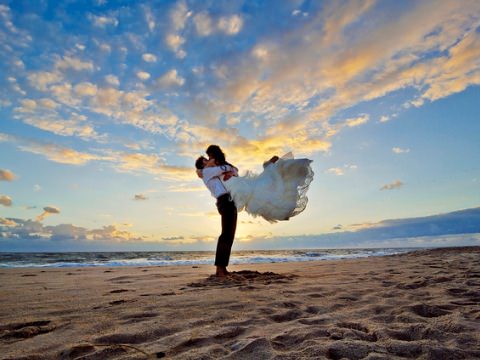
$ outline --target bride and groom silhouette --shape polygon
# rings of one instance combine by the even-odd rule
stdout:
[[[305,159],[294,159],[293,155],[289,153],[280,158],[276,156],[263,163],[264,171],[258,175],[248,171],[244,176],[239,176],[237,168],[226,161],[225,155],[219,145],[210,145],[206,151],[208,158],[201,156],[195,162],[197,173],[216,200],[216,205],[221,218],[222,231],[218,239],[215,258],[216,276],[223,277],[229,274],[227,268],[235,235],[238,211],[244,210],[252,216],[259,216],[272,223],[288,219],[302,212],[306,207],[308,200],[306,193],[314,175],[310,165],[313,160]]]

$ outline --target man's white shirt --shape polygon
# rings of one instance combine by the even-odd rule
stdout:
[[[229,192],[225,187],[220,177],[222,177],[224,172],[233,171],[237,175],[236,169],[228,165],[224,165],[220,166],[212,167],[207,167],[202,170],[202,178],[205,184],[211,193],[213,197],[217,198],[225,194]]]

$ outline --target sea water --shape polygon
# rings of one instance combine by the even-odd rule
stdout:
[[[51,253],[10,253],[6,252],[0,253],[0,268],[43,267],[90,267],[101,266],[105,267],[118,266],[161,266],[184,265],[201,265],[206,264],[213,265],[215,253],[207,251],[181,251],[177,252],[169,251],[167,252],[73,252]],[[275,250],[235,251],[231,253],[230,264],[271,263],[328,260],[349,259],[400,254],[417,250],[419,248],[384,248],[382,249],[316,249],[294,250]]]

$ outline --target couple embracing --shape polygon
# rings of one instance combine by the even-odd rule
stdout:
[[[202,156],[197,159],[195,163],[197,173],[216,200],[217,209],[221,217],[222,230],[217,243],[215,262],[217,276],[224,277],[229,275],[227,268],[235,235],[237,220],[237,212],[243,210],[253,216],[260,216],[272,223],[283,220],[287,220],[303,211],[307,204],[308,199],[306,193],[313,178],[313,172],[310,166],[311,160],[307,159],[294,159],[290,153],[281,158],[274,156],[263,164],[264,171],[257,175],[249,172],[244,176],[238,176],[238,169],[226,161],[225,155],[219,145],[210,145],[207,150],[208,159]]]

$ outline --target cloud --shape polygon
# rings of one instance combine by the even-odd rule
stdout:
[[[80,115],[73,113],[69,119],[60,119],[57,114],[53,114],[43,115],[43,117],[24,117],[23,120],[25,123],[43,130],[48,131],[61,136],[76,136],[84,140],[89,140],[93,139],[100,140],[105,138],[105,135],[99,135],[91,125],[86,121],[86,117],[84,115]]]
[[[142,59],[146,62],[148,62],[152,63],[157,61],[157,57],[153,54],[149,53],[146,53],[142,55]]]
[[[370,248],[409,247],[424,247],[480,245],[480,207],[422,217],[386,220],[366,226],[355,231],[344,231],[314,235],[308,235],[273,237],[268,241],[254,241],[248,249],[262,248],[266,246],[277,249],[292,248]]]
[[[392,150],[393,152],[397,154],[408,153],[410,152],[410,149],[409,148],[405,148],[405,149],[397,147],[393,147]]]
[[[78,84],[74,87],[74,89],[75,93],[81,96],[95,96],[97,92],[97,86],[89,82],[83,82]]]
[[[37,184],[35,184],[33,190],[35,191],[33,192],[38,192],[42,190],[41,186]]]
[[[59,146],[54,144],[46,144],[33,141],[27,141],[18,145],[20,150],[37,154],[45,156],[48,159],[55,162],[64,164],[77,165],[82,165],[92,160],[99,160],[103,158],[101,157],[87,153],[77,151],[73,149]]]
[[[365,114],[356,118],[351,118],[346,120],[346,125],[349,127],[353,127],[361,125],[366,123],[369,119],[369,115]]]
[[[193,21],[196,29],[197,34],[201,36],[206,36],[210,35],[213,31],[213,25],[211,17],[209,15],[206,11],[204,11],[197,14],[193,17]]]
[[[344,175],[344,173],[343,169],[336,167],[334,168],[330,168],[326,171],[329,173],[331,173],[338,176]]]
[[[134,200],[139,201],[146,200],[148,199],[145,195],[141,194],[135,194],[134,199]]]
[[[346,170],[353,170],[357,169],[357,165],[349,164],[345,164],[342,168],[336,167],[330,168],[325,172],[330,173],[339,176],[340,176],[344,175]]]
[[[17,223],[14,221],[10,219],[2,218],[0,216],[0,226],[8,226],[6,227],[14,226],[12,227],[17,226]]]
[[[57,60],[55,64],[55,68],[61,70],[63,70],[72,69],[77,71],[88,70],[90,71],[93,70],[93,63],[91,62],[85,62],[79,59],[67,56],[65,56],[62,58]]]
[[[399,180],[396,180],[395,182],[388,184],[384,185],[379,189],[382,190],[391,190],[400,189],[403,185],[404,187],[404,183]]]
[[[8,218],[6,219],[0,218],[0,233],[4,239],[9,239],[28,242],[28,246],[32,246],[32,240],[40,240],[58,242],[74,242],[82,241],[87,244],[92,241],[119,242],[141,241],[148,238],[145,236],[140,236],[126,230],[119,229],[117,225],[107,225],[97,229],[89,229],[71,224],[62,224],[51,226],[45,226],[39,221],[26,220],[14,218]],[[44,241],[43,246],[49,246]]]
[[[149,79],[151,75],[149,73],[142,71],[138,71],[136,74],[139,79],[143,80],[147,80]]]
[[[117,226],[113,225],[109,225],[99,229],[95,229],[87,231],[87,237],[89,240],[122,241],[140,241],[145,239],[145,237],[141,237],[131,232],[117,228]]]
[[[60,209],[56,207],[52,206],[47,206],[43,208],[43,213],[36,217],[36,221],[38,222],[42,221],[48,216],[52,214],[58,214],[60,213]]]
[[[31,85],[35,88],[39,90],[45,91],[49,90],[47,86],[53,84],[61,82],[63,80],[63,76],[59,73],[55,72],[40,71],[38,72],[34,72],[30,73],[27,77]]]
[[[185,79],[178,75],[177,71],[176,69],[172,69],[157,79],[157,84],[162,87],[178,86],[182,86],[185,82]]]
[[[188,8],[185,2],[183,1],[178,1],[175,6],[170,12],[170,20],[172,24],[175,31],[181,30],[185,27],[187,20],[192,14],[192,12],[188,10]]]
[[[233,16],[221,17],[219,20],[218,24],[218,28],[226,34],[229,35],[234,35],[238,34],[241,30],[243,26],[243,20],[240,16],[236,15],[231,15]]]
[[[13,181],[17,177],[14,173],[7,169],[0,169],[0,181]]]
[[[147,24],[149,31],[152,32],[155,30],[156,24],[155,18],[150,8],[146,6],[144,6],[145,20]]]
[[[0,204],[4,206],[8,207],[12,206],[12,201],[10,197],[5,195],[0,195]]]
[[[120,84],[119,78],[114,75],[110,74],[110,75],[105,76],[105,79],[107,83],[113,86],[119,86]]]
[[[94,26],[101,28],[104,28],[111,25],[111,26],[116,27],[119,23],[117,19],[113,16],[97,16],[89,13],[88,17]]]
[[[184,240],[184,236],[173,236],[171,237],[162,237],[162,240],[167,241],[171,241]]]
[[[165,41],[168,47],[174,52],[175,52],[178,58],[182,58],[185,57],[186,53],[181,49],[181,46],[185,43],[186,39],[181,36],[177,34],[168,34],[165,39]]]

